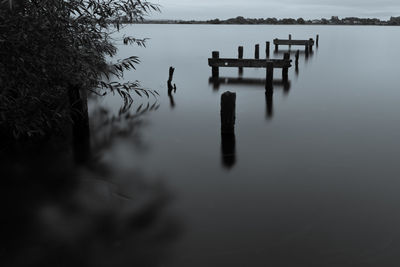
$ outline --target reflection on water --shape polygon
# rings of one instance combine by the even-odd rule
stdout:
[[[3,143],[0,156],[2,184],[0,190],[0,207],[3,212],[0,233],[2,240],[0,248],[0,266],[159,266],[167,264],[171,246],[180,234],[181,230],[179,220],[176,215],[166,211],[173,195],[167,188],[165,184],[157,181],[152,182],[138,171],[124,171],[103,160],[102,155],[111,147],[116,140],[126,137],[133,138],[132,131],[140,131],[137,114],[156,109],[148,104],[148,107],[136,114],[121,114],[111,117],[108,110],[101,108],[91,115],[92,137],[92,145],[91,158],[85,158],[85,164],[79,160],[80,165],[76,165],[77,141],[71,142],[71,137],[82,136],[75,127],[71,136],[56,138],[46,142],[42,145],[32,144],[28,146],[14,147]],[[134,142],[141,142],[136,137]]]
[[[265,92],[266,110],[266,119],[271,119],[273,116],[273,91],[267,91]]]

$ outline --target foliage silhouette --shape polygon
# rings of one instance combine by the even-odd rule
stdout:
[[[125,70],[135,69],[134,65],[139,63],[139,59],[133,56],[114,63],[107,63],[106,57],[113,57],[117,51],[115,44],[120,41],[126,44],[135,44],[144,47],[146,39],[124,36],[121,41],[113,38],[113,34],[121,29],[121,21],[140,22],[153,11],[160,11],[159,6],[143,0],[40,0],[0,0],[0,131],[3,137],[18,139],[45,136],[63,128],[71,119],[68,109],[68,91],[73,87],[83,88],[102,96],[110,92],[117,93],[129,104],[132,100],[131,94],[135,92],[139,95],[155,95],[154,91],[141,88],[139,82],[114,83],[109,80],[110,76],[121,78]]]

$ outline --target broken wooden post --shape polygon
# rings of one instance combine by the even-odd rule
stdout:
[[[319,34],[317,34],[316,37],[316,47],[318,47],[319,43]]]
[[[239,46],[238,49],[238,57],[239,59],[243,59],[243,46]],[[243,72],[243,67],[239,67],[239,74],[240,76]]]
[[[218,78],[219,74],[219,68],[217,67],[212,67],[212,77],[214,78]],[[219,57],[219,52],[217,51],[213,51],[212,54],[212,58],[214,59],[218,59]]]
[[[220,113],[221,119],[221,139],[222,159],[223,165],[228,168],[230,168],[234,165],[236,160],[235,145],[235,116],[236,94],[228,91],[221,94],[221,109]]]
[[[282,68],[282,77],[283,81],[287,81],[288,79],[288,66],[287,68],[286,66]],[[289,53],[285,53],[283,58],[285,61],[289,61],[290,59],[290,55]]]
[[[279,45],[277,44],[279,43],[275,42],[275,40],[277,41],[279,39],[275,39],[274,39],[275,46],[275,50],[277,53]]]
[[[273,86],[273,75],[274,63],[272,62],[267,62],[266,71],[266,89],[267,91],[271,91]]]
[[[259,44],[256,44],[255,47],[255,59],[259,59]]]
[[[270,41],[266,42],[266,58],[269,58],[270,54],[270,42],[268,42]]]
[[[167,82],[168,90],[168,94],[171,94],[172,90],[174,90],[174,88],[176,92],[176,86],[176,85],[173,86],[172,84],[173,76],[175,68],[172,67],[172,65],[169,69],[169,77]]]
[[[221,120],[221,133],[224,134],[233,134],[234,132],[235,118],[235,109],[236,93],[233,93],[229,91],[225,91],[221,96],[221,108],[220,112]]]

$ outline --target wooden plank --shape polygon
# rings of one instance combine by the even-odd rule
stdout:
[[[274,39],[274,44],[277,45],[314,45],[314,41],[306,40],[288,40],[278,39]]]
[[[291,67],[291,60],[273,59],[245,59],[223,58],[209,58],[208,61],[209,66],[214,67],[243,67],[262,68],[266,68],[268,62],[272,62],[274,68],[286,68]]]

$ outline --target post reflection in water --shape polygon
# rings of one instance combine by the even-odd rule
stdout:
[[[266,79],[249,78],[245,78],[223,77],[216,78],[210,77],[208,82],[214,86],[217,84],[219,89],[220,84],[225,85],[225,84],[232,85],[246,85],[250,88],[251,87],[261,87],[265,89],[266,109],[266,119],[268,120],[272,119],[274,113],[273,110],[273,90],[279,88],[283,88],[283,94],[288,95],[291,88],[291,81],[287,80],[277,79],[273,80],[272,87],[265,88],[266,83]]]
[[[235,165],[236,161],[236,151],[235,126],[235,116],[236,94],[228,91],[221,94],[221,109],[220,113],[221,119],[221,144],[222,160],[222,164],[225,168],[230,169]]]
[[[272,119],[273,115],[273,91],[271,90],[272,91],[267,91],[265,92],[266,106],[266,119]]]
[[[314,54],[314,50],[306,52],[306,51],[298,49],[299,50],[295,49],[297,50],[281,50],[275,51],[274,49],[274,55],[279,58],[280,57],[286,53],[289,53],[291,57],[296,55],[296,54],[298,50],[299,55],[305,56],[304,57],[306,63],[310,57],[311,58]]]

